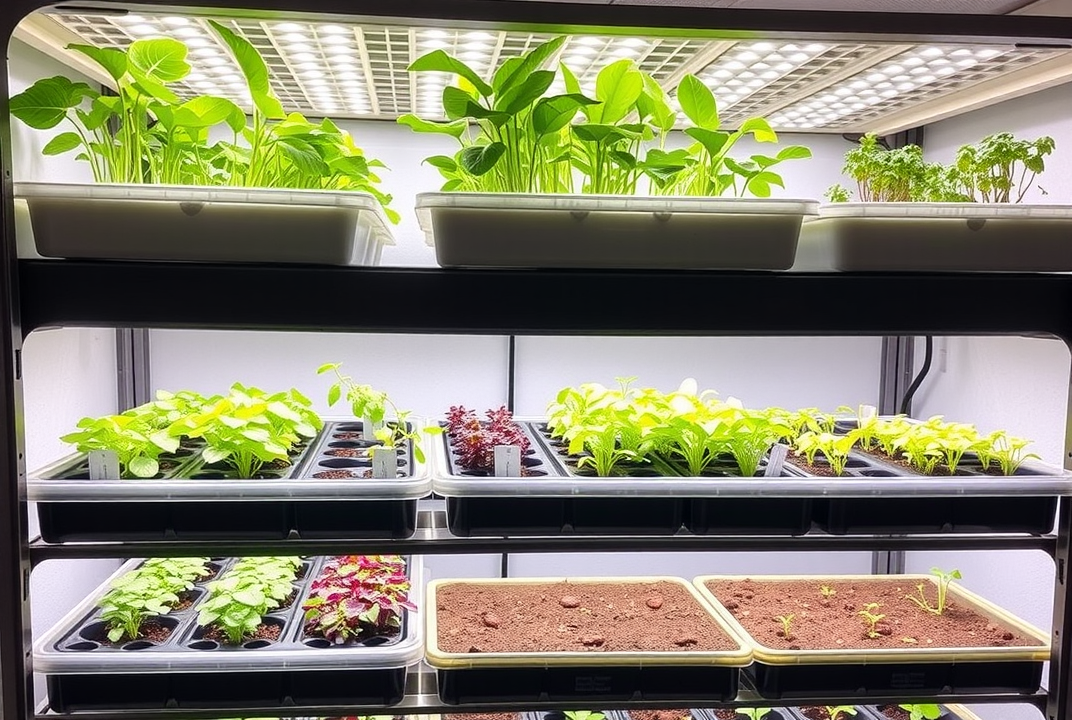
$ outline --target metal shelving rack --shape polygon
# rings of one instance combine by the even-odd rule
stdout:
[[[0,256],[0,312],[9,327],[0,336],[3,382],[0,396],[0,598],[0,716],[7,720],[54,717],[34,710],[30,656],[29,579],[33,565],[47,559],[187,554],[372,552],[445,553],[663,550],[780,550],[1041,549],[1054,558],[1056,575],[1049,691],[1029,696],[996,695],[940,698],[939,702],[1026,702],[1038,706],[1050,720],[1072,720],[1072,633],[1067,632],[1072,612],[1067,573],[1072,544],[1072,486],[1056,483],[1045,491],[1062,497],[1056,531],[1046,536],[959,535],[898,537],[836,537],[811,534],[795,538],[691,536],[619,538],[567,536],[548,538],[455,538],[446,531],[442,511],[423,512],[416,537],[402,541],[169,542],[53,545],[28,541],[21,389],[23,339],[33,330],[50,326],[74,326],[489,334],[800,335],[1024,334],[1057,337],[1072,347],[1072,276],[1003,274],[792,274],[631,271],[450,271],[433,269],[183,265],[172,263],[17,261],[14,231],[9,122],[6,100],[0,99],[1,216],[4,252]],[[1018,42],[1027,45],[1072,45],[1072,20],[1056,18],[746,10],[510,2],[503,0],[308,0],[226,0],[230,13],[327,18],[342,22],[460,24],[476,28],[525,28],[549,32],[588,31],[705,36],[756,31],[773,38],[862,40]],[[276,715],[354,715],[363,710],[355,707],[288,707],[77,713],[95,720],[144,720]],[[434,673],[417,668],[398,713],[449,712],[436,697]],[[315,318],[299,306],[252,307],[244,287],[287,286],[295,295],[323,299]],[[537,297],[549,287],[555,289],[558,311],[548,303],[484,303],[478,313],[465,318],[440,300],[460,296]],[[211,14],[212,0],[188,0],[179,8],[164,0],[126,2],[79,2],[99,8]],[[357,316],[345,310],[356,286],[370,294],[392,293],[393,313]],[[8,0],[0,11],[0,30],[9,38],[20,18],[48,4],[45,0]],[[805,317],[783,311],[807,297],[868,299]],[[133,304],[124,288],[131,287],[205,286],[213,291],[189,296],[154,294]],[[679,300],[673,316],[656,304],[630,303],[627,311],[615,310],[637,294]],[[728,314],[712,306],[712,288],[722,297],[748,297]],[[0,98],[8,97],[6,58],[0,61]],[[743,692],[736,705],[774,705]],[[1072,422],[1066,422],[1068,458],[1072,458]],[[518,709],[506,706],[480,706],[480,711]],[[942,493],[955,494],[962,489],[943,484]],[[818,702],[857,698],[814,698]],[[997,492],[1017,491],[1009,484]]]

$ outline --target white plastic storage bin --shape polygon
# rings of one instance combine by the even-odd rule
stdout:
[[[1072,270],[1072,206],[958,203],[846,203],[821,206],[819,217],[803,223],[794,271],[912,271],[993,272],[997,271],[1056,272]]]
[[[802,218],[817,214],[818,202],[800,200],[675,197],[458,193],[425,193],[417,195],[417,215],[428,244],[435,247],[438,264],[444,267],[714,269],[739,270],[787,270],[793,265]]]
[[[19,257],[52,257],[78,259],[154,260],[201,262],[250,262],[355,265],[377,265],[383,246],[395,244],[385,216],[375,197],[361,192],[147,185],[16,183],[14,189],[18,212]]]

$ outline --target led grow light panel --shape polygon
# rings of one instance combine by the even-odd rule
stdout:
[[[1072,51],[1000,46],[908,45],[770,41],[756,38],[742,41],[586,35],[571,35],[548,67],[563,63],[577,75],[583,91],[594,96],[596,75],[603,66],[620,58],[632,58],[671,93],[684,75],[693,72],[716,93],[724,126],[732,127],[749,117],[766,116],[778,130],[832,132],[899,129],[1029,91],[1035,82],[1041,87],[1072,79]],[[269,64],[271,86],[287,109],[315,116],[393,119],[411,111],[429,119],[442,119],[442,89],[454,79],[448,74],[411,73],[406,69],[417,57],[439,48],[462,59],[489,81],[503,60],[521,54],[553,36],[516,30],[506,31],[233,19],[224,21],[253,44]],[[46,37],[77,37],[80,42],[122,48],[137,38],[167,36],[185,41],[191,49],[192,74],[176,89],[182,97],[208,93],[227,97],[250,109],[240,71],[204,19],[145,15],[97,15],[66,12],[31,18],[31,22],[58,24],[61,33],[42,33]],[[1015,88],[990,92],[989,88],[1014,71],[1020,75]],[[985,101],[975,99],[975,88],[987,88]],[[1032,81],[1030,73],[1035,65],[1045,78]],[[551,92],[566,92],[559,77]],[[1066,70],[1054,70],[1054,60],[1067,63]]]

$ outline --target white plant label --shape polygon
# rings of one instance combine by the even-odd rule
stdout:
[[[520,447],[513,445],[499,445],[494,447],[494,458],[495,466],[494,473],[496,477],[521,477],[521,456]]]
[[[112,450],[96,450],[88,452],[89,472],[90,480],[116,480],[121,479],[118,458],[116,452]]]
[[[369,417],[364,417],[362,421],[362,435],[365,440],[371,441],[376,439],[375,433],[384,426],[384,422],[382,421],[375,423],[371,421]]]
[[[394,478],[396,474],[396,454],[390,447],[378,447],[371,453],[372,469],[372,477],[378,479],[387,479]]]
[[[787,445],[779,443],[774,445],[770,451],[764,473],[764,477],[778,477],[781,475],[783,466],[789,449]]]
[[[860,405],[860,415],[862,419],[866,420],[876,416],[877,414],[877,408],[872,405]]]

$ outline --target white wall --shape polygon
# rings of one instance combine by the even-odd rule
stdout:
[[[945,414],[949,419],[976,423],[983,432],[1004,428],[1015,434],[1035,440],[1033,448],[1047,462],[1060,466],[1065,461],[1065,432],[1070,366],[1068,349],[1058,340],[1013,337],[961,338],[936,338],[935,369],[921,388],[915,408],[917,415]],[[1050,134],[1056,141],[1055,153],[1047,160],[1047,170],[1038,182],[1049,194],[1033,189],[1026,198],[1026,202],[1072,204],[1072,86],[1067,84],[934,124],[926,129],[925,148],[927,159],[949,162],[960,145],[975,142],[991,132],[1010,131],[1027,139]],[[907,564],[909,572],[928,572],[931,566],[958,567],[965,575],[964,584],[1042,628],[1051,628],[1054,566],[1048,556],[1040,552],[1009,551],[978,553],[908,553]],[[984,720],[1018,720],[1039,717],[1030,707],[973,707]],[[921,357],[922,349],[917,354],[917,367]]]

